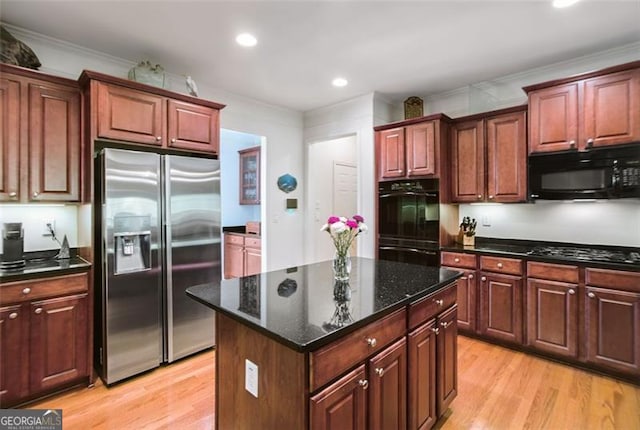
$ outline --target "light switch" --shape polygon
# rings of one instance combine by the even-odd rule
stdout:
[[[255,397],[258,398],[258,366],[254,363],[247,359],[245,359],[245,389],[249,392]]]

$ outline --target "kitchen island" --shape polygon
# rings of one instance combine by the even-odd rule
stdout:
[[[216,423],[218,429],[318,429],[351,428],[357,429],[430,428],[445,411],[457,393],[456,306],[456,281],[461,275],[459,271],[362,258],[353,258],[350,282],[334,282],[330,261],[276,271],[188,288],[187,295],[216,310]]]

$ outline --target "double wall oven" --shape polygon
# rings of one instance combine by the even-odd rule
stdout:
[[[378,206],[378,259],[397,261],[425,265],[439,265],[439,205],[438,182],[437,178],[427,180],[410,180],[383,182],[379,183]]]

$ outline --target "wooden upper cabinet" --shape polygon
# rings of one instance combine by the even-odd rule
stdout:
[[[483,121],[474,120],[465,122],[460,122],[453,125],[451,135],[452,143],[451,147],[452,175],[452,201],[457,202],[470,202],[483,201],[485,197],[484,193],[485,173],[485,150],[484,127]]]
[[[20,159],[21,139],[20,123],[21,101],[21,83],[19,79],[2,73],[0,76],[0,154],[2,154],[0,161],[0,201],[17,201],[20,197],[21,184],[20,177]]]
[[[384,130],[379,132],[380,164],[380,179],[385,179],[400,178],[405,176],[405,141],[404,128],[393,128],[395,129]]]
[[[186,102],[174,100],[168,100],[168,147],[205,152],[218,153],[219,149],[219,110]]]
[[[435,120],[410,126],[405,127],[407,176],[419,176],[432,175],[436,173],[435,149]]]
[[[32,83],[29,87],[29,197],[30,201],[80,201],[80,154],[81,150],[80,121],[80,89],[47,84],[38,84]]]
[[[528,93],[530,118],[529,127],[529,153],[549,152],[568,150],[587,150],[593,147],[631,143],[640,140],[640,60],[632,63],[625,64],[568,78],[525,87],[524,90]]]
[[[217,103],[156,87],[91,71],[84,70],[79,79],[81,87],[89,90],[91,127],[91,139],[101,138],[117,140],[122,142],[155,146],[173,150],[217,154],[219,150],[219,111],[225,106]]]
[[[160,96],[105,83],[97,82],[98,102],[98,113],[97,136],[110,139],[160,146],[166,141],[165,126],[164,98]]]
[[[0,158],[0,201],[28,203],[34,201],[59,202],[80,202],[81,143],[81,91],[76,82],[68,79],[46,75],[39,72],[2,64],[0,68]]]
[[[584,137],[586,147],[595,146],[593,147],[621,144],[640,140],[640,69],[637,69],[590,79],[584,82]]]
[[[526,116],[526,112],[522,111],[489,118],[486,122],[487,174],[487,200],[493,202],[518,202],[526,200],[527,182]]]

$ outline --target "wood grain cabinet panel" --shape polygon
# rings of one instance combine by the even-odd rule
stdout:
[[[477,328],[476,322],[477,318],[477,272],[474,270],[463,270],[463,276],[457,280],[457,295],[456,299],[458,324],[458,329],[469,332],[475,332]],[[453,270],[461,270],[460,268],[452,267],[442,267]]]
[[[168,147],[205,152],[217,154],[219,151],[219,110],[182,101],[174,100],[168,100],[167,112],[168,114],[168,128],[167,132],[169,140]]]
[[[512,343],[521,344],[523,327],[522,322],[522,277],[518,276],[481,272],[480,299],[480,332],[485,336]]]
[[[516,112],[486,119],[487,176],[487,201],[506,202],[518,202],[526,200],[527,188],[527,158],[526,135],[526,112]]]
[[[31,303],[30,312],[31,321],[30,326],[30,388],[32,392],[41,392],[73,381],[88,374],[87,363],[87,352],[88,336],[87,327],[88,319],[87,308],[88,304],[87,294],[77,295],[45,300]]]
[[[407,384],[406,364],[407,358],[406,340],[403,336],[399,341],[393,344],[380,353],[369,360],[368,369],[368,375],[370,383],[369,404],[369,429],[374,430],[401,430],[406,429],[406,406]]]
[[[455,305],[439,315],[436,321],[436,325],[439,330],[437,334],[437,352],[436,357],[437,369],[437,394],[436,401],[437,405],[438,417],[442,417],[453,400],[457,395],[457,307]]]
[[[367,430],[367,392],[368,382],[365,376],[365,366],[361,365],[311,398],[310,403],[310,430]]]
[[[19,78],[3,74],[0,77],[0,153],[2,156],[0,159],[0,201],[17,201],[21,196],[20,166],[21,135],[20,128],[21,94],[20,90],[21,84]]]
[[[404,128],[403,127],[380,131],[378,136],[379,140],[379,150],[380,156],[379,160],[380,166],[380,179],[387,179],[400,178],[405,176],[405,141]]]
[[[572,83],[543,89],[529,93],[529,153],[561,151],[577,148],[578,136],[578,83]]]
[[[485,149],[484,126],[482,121],[468,121],[454,124],[451,133],[452,143],[451,147],[452,173],[452,201],[457,202],[474,202],[484,200],[485,176]]]
[[[440,331],[436,327],[436,320],[434,319],[417,328],[408,335],[408,399],[407,403],[408,413],[408,429],[415,430],[426,430],[431,428],[437,420],[436,399],[436,368],[437,364],[436,353],[436,333]]]
[[[435,158],[436,138],[435,121],[431,121],[405,127],[406,139],[406,147],[407,177],[419,176],[432,175],[436,173],[436,162]]]
[[[26,340],[28,327],[28,316],[25,306],[15,305],[0,308],[0,407],[5,408],[9,405],[14,404],[21,398],[25,397],[28,392],[28,367],[26,363],[28,359],[28,344]]]

